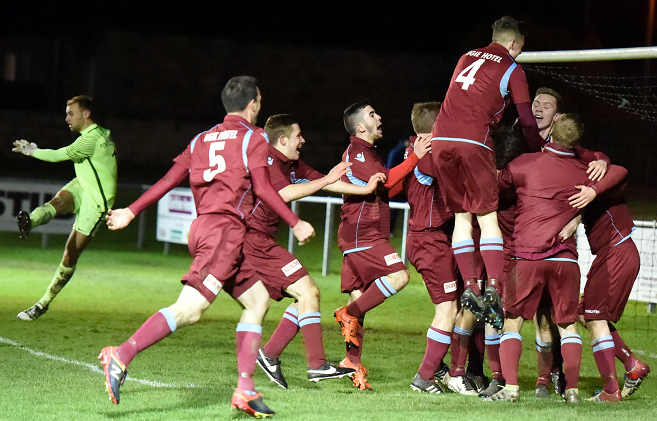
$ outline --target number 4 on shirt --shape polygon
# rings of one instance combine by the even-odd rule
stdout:
[[[468,66],[459,73],[455,80],[457,82],[462,84],[461,88],[464,90],[468,90],[469,86],[475,82],[475,77],[474,77],[476,73],[485,61],[484,59],[479,59]]]

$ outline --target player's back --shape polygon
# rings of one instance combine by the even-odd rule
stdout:
[[[230,214],[242,219],[253,209],[254,197],[252,190],[249,169],[265,166],[268,147],[264,131],[251,125],[243,118],[229,114],[222,123],[205,132],[201,133],[194,138],[187,149],[174,160],[190,169],[189,179],[197,210],[198,215],[211,213]]]
[[[523,71],[502,45],[493,43],[486,47],[469,51],[460,58],[454,72],[445,98],[432,133],[433,137],[444,137],[477,142],[492,147],[490,139],[490,126],[499,122],[509,101],[508,93],[516,104],[530,101],[526,79]]]
[[[433,177],[422,172],[420,163],[419,162],[412,172],[407,175],[404,181],[404,186],[410,211],[409,227],[411,231],[420,231],[438,228],[454,217],[453,213],[446,209],[440,190],[436,181]],[[431,157],[427,155],[420,161],[425,165],[432,165]],[[413,145],[406,149],[406,156],[410,156],[414,151]],[[414,139],[412,137],[411,145]]]

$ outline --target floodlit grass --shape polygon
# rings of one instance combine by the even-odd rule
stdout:
[[[109,403],[97,356],[102,346],[122,344],[151,314],[174,302],[181,289],[179,280],[191,263],[184,246],[173,246],[170,256],[163,256],[161,245],[149,239],[147,251],[135,251],[136,226],[119,233],[101,232],[82,257],[75,276],[51,306],[49,312],[36,322],[17,321],[16,314],[34,303],[43,293],[61,257],[65,236],[51,236],[49,249],[41,250],[39,234],[21,243],[13,233],[0,233],[0,415],[0,420],[179,420],[242,419],[247,417],[230,409],[229,401],[237,381],[233,334],[241,310],[223,293],[197,325],[181,329],[139,355],[130,366],[130,376],[122,388],[120,406]],[[657,413],[657,386],[652,374],[636,394],[620,404],[597,404],[585,402],[576,407],[566,406],[556,394],[546,400],[534,399],[535,357],[533,327],[528,322],[523,330],[524,346],[520,369],[521,401],[517,404],[487,402],[451,393],[439,396],[414,393],[409,386],[424,353],[426,331],[433,317],[433,308],[419,276],[414,272],[407,288],[367,315],[363,361],[370,371],[371,392],[358,392],[347,379],[308,383],[303,342],[297,337],[281,357],[290,390],[281,390],[258,370],[255,381],[280,420],[419,420],[434,419],[465,420],[619,420],[654,420]],[[339,291],[339,254],[333,253],[332,275],[321,277],[321,237],[298,250],[299,259],[310,268],[322,291],[322,318],[327,358],[337,362],[344,358],[344,343],[331,312],[347,300]],[[641,359],[657,369],[657,345],[654,314],[640,319],[627,318],[618,325],[625,339]],[[601,384],[591,353],[589,335],[581,331],[584,347],[580,386],[582,398],[590,397]],[[290,299],[273,303],[263,327],[263,340],[271,335]],[[644,304],[631,304],[640,310]],[[623,368],[617,365],[622,380]]]

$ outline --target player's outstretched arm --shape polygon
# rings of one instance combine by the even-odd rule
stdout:
[[[289,202],[295,200],[308,196],[336,182],[345,174],[352,163],[348,162],[342,162],[337,165],[325,176],[319,179],[297,184],[292,184],[285,187],[278,192],[281,197],[285,202]]]
[[[28,140],[20,139],[22,140],[17,140],[13,142],[13,147],[12,152],[21,153],[27,156],[33,156],[34,150],[38,149],[36,143],[27,141]]]
[[[107,225],[110,230],[117,230],[122,229],[128,226],[131,221],[135,218],[135,214],[131,210],[127,208],[123,208],[121,209],[110,209],[106,217]]]
[[[323,190],[338,194],[357,195],[368,195],[374,192],[380,182],[385,182],[386,178],[385,174],[380,172],[371,176],[367,185],[361,186],[349,183],[339,180],[325,187]]]
[[[268,176],[268,170],[264,167],[258,167],[250,169],[251,178],[253,185],[253,190],[256,195],[285,221],[292,229],[295,236],[298,240],[300,245],[307,243],[310,238],[314,236],[314,228],[309,223],[302,221],[288,208],[286,204],[270,182]]]

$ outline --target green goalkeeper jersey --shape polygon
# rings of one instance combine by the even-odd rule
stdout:
[[[66,160],[73,160],[76,176],[85,193],[85,197],[102,206],[107,210],[113,206],[116,192],[117,178],[117,165],[115,145],[111,138],[110,131],[94,123],[80,132],[80,136],[70,145],[56,150],[50,149],[36,149],[33,154],[35,158],[49,162],[58,162]]]

